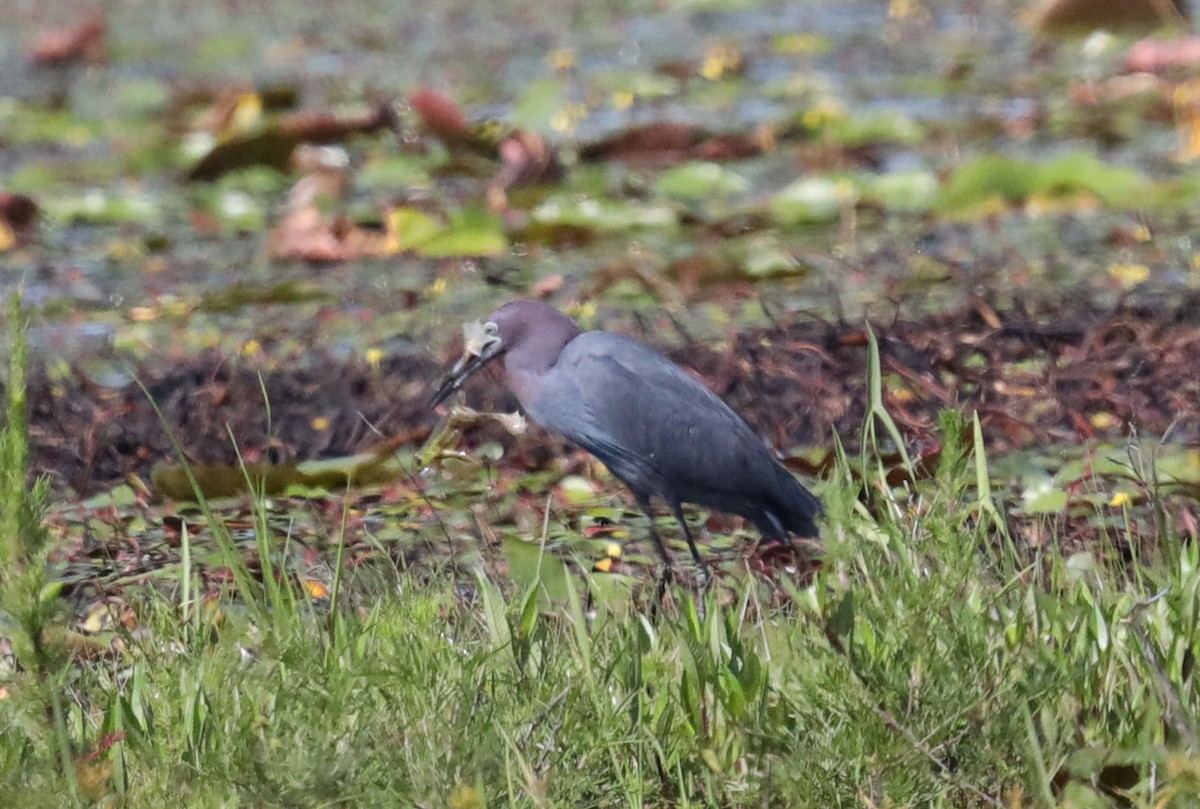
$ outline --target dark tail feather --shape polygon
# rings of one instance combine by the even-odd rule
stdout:
[[[776,499],[780,509],[778,517],[789,532],[803,538],[819,539],[819,530],[813,520],[824,512],[820,501],[789,473],[781,467],[780,484]]]

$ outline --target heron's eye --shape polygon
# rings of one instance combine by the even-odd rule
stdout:
[[[485,333],[490,337],[494,337],[498,335],[498,328],[495,322],[489,322],[485,324]]]

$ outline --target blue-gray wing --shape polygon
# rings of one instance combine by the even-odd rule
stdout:
[[[570,341],[545,379],[540,393],[530,410],[530,416],[548,429],[560,433],[596,455],[636,493],[703,505],[756,518],[762,510],[776,511],[800,508],[809,518],[820,510],[818,502],[775,462],[757,435],[714,393],[662,355],[632,339],[608,332],[587,332]]]

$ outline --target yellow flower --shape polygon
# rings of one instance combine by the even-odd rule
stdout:
[[[612,93],[612,104],[615,109],[622,110],[629,108],[633,104],[635,97],[631,91],[623,90],[619,90]]]
[[[1108,269],[1109,275],[1120,283],[1123,287],[1127,288],[1135,286],[1146,281],[1150,275],[1150,269],[1144,265],[1136,264],[1113,263]]]
[[[718,80],[728,73],[735,71],[740,68],[742,60],[740,53],[733,47],[726,45],[716,45],[708,50],[699,72],[702,77],[711,81]]]
[[[567,70],[575,66],[576,62],[576,57],[573,50],[566,48],[561,48],[551,51],[546,58],[546,62],[550,68],[556,71],[562,71]]]

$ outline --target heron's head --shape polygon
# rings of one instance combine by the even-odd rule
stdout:
[[[554,364],[564,345],[580,332],[571,319],[553,307],[539,302],[519,300],[503,305],[490,314],[485,321],[463,324],[464,353],[447,374],[433,396],[432,405],[437,406],[460,388],[471,375],[494,360],[509,353],[530,365],[548,367]]]

